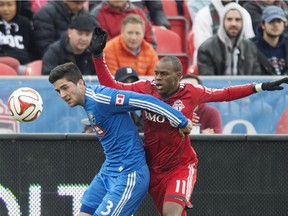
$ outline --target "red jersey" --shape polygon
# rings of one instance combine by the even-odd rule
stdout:
[[[93,59],[95,65],[99,81],[103,85],[118,89],[134,91],[140,93],[149,94],[161,100],[170,105],[174,108],[182,112],[187,118],[192,119],[195,107],[202,103],[222,101],[229,101],[241,98],[253,94],[252,84],[231,87],[220,89],[213,89],[202,86],[195,86],[191,84],[181,83],[177,92],[168,98],[163,100],[158,93],[154,81],[146,80],[128,84],[121,83],[114,80],[105,63],[104,57]],[[183,139],[179,133],[179,129],[171,126],[168,120],[161,116],[151,112],[144,111],[144,145],[146,153],[147,161],[150,170],[156,173],[165,173],[174,169],[178,166],[190,163],[197,163],[198,159],[196,153],[191,145],[189,135],[186,135]]]

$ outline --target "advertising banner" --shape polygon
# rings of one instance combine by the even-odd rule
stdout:
[[[70,108],[57,94],[53,87],[48,81],[47,76],[36,78],[27,77],[7,78],[0,78],[0,132],[5,133],[82,133],[84,126],[81,122],[81,119],[86,118],[86,114],[81,106]],[[215,107],[220,111],[222,119],[223,134],[270,134],[283,133],[288,121],[284,110],[288,108],[288,86],[282,85],[286,88],[281,91],[265,92],[261,92],[242,99],[229,102],[218,102],[208,104]],[[43,112],[37,120],[27,123],[19,123],[12,119],[7,108],[7,102],[11,93],[19,87],[31,87],[35,89],[41,94],[44,104]],[[205,86],[213,88],[224,88],[233,85],[248,84],[246,83],[269,81],[280,77],[230,77],[222,76],[220,77],[201,77]],[[98,84],[97,78],[85,77],[86,84]]]

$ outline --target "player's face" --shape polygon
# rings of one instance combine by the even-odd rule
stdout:
[[[9,22],[10,21],[16,16],[17,7],[16,2],[16,0],[0,0],[0,15],[4,20]]]
[[[144,28],[141,24],[137,24],[129,23],[124,27],[123,26],[122,32],[123,38],[125,43],[130,50],[135,51],[138,49],[144,37]]]
[[[270,37],[278,37],[283,33],[285,28],[285,22],[279,19],[273,19],[271,22],[267,23],[266,22],[262,24],[263,32],[264,30],[264,35],[266,35]]]
[[[92,39],[93,33],[93,32],[84,31],[80,31],[75,29],[68,29],[68,31],[67,32],[70,43],[71,46],[74,54],[82,54],[85,50],[90,44]]]
[[[79,105],[84,105],[84,93],[85,87],[83,81],[84,80],[79,80],[77,84],[72,83],[74,82],[68,81],[64,78],[58,80],[54,83],[53,84],[55,89],[58,93],[61,98],[71,107],[73,107]]]
[[[243,21],[242,23],[242,18],[240,12],[237,10],[229,10],[225,16],[224,21],[224,27],[225,31],[229,37],[237,37],[240,33],[242,29]]]
[[[157,90],[159,94],[170,94],[174,92],[178,89],[179,85],[179,81],[181,77],[181,72],[175,72],[171,61],[167,62],[163,62],[159,61],[156,65],[155,70],[155,81]]]

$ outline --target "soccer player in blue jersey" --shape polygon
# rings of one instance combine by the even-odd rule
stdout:
[[[53,84],[60,97],[71,107],[79,105],[83,107],[87,113],[88,117],[93,128],[103,147],[106,159],[98,173],[88,187],[83,196],[79,216],[122,215],[129,216],[135,212],[147,194],[150,179],[149,170],[146,161],[143,143],[133,122],[128,112],[141,109],[149,110],[157,116],[161,115],[170,120],[172,126],[179,127],[179,133],[183,135],[188,133],[189,134],[192,128],[192,122],[185,117],[181,112],[177,111],[167,104],[149,95],[141,94],[128,91],[123,91],[101,86],[86,86],[83,80],[81,72],[74,63],[67,63],[53,68],[49,76],[49,82]]]

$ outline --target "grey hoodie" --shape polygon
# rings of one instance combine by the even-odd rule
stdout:
[[[246,16],[244,15],[243,8],[237,3],[233,2],[228,4],[224,7],[224,9],[220,15],[220,25],[217,33],[220,40],[225,44],[226,52],[226,69],[225,74],[228,75],[237,75],[237,68],[240,51],[239,49],[241,45],[241,41],[244,37],[244,28],[243,28],[247,23]],[[234,47],[224,28],[224,18],[228,11],[232,10],[230,9],[235,9],[239,11],[242,17],[242,28],[236,42],[235,46]]]

